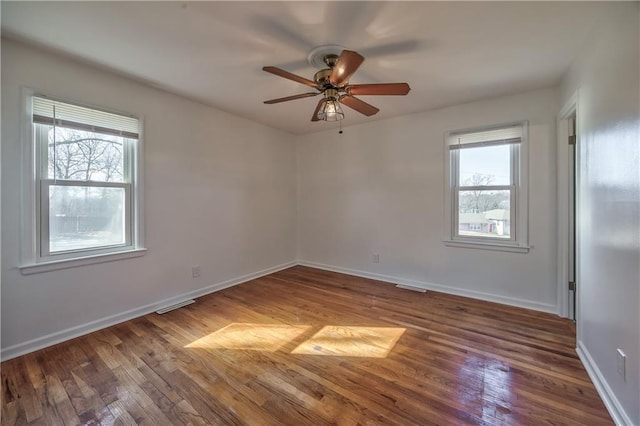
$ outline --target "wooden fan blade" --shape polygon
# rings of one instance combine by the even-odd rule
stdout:
[[[312,122],[317,121],[319,121],[318,116],[318,114],[321,109],[326,101],[325,99],[321,99],[318,103],[314,111],[313,115],[311,119]]]
[[[281,77],[286,78],[311,87],[317,87],[316,83],[310,80],[300,76],[291,73],[282,69],[276,67],[270,66],[265,66],[262,70],[276,75]]]
[[[331,84],[335,86],[342,86],[348,82],[350,78],[364,61],[364,57],[356,52],[347,50],[343,50],[334,67],[330,79]]]
[[[361,84],[348,86],[346,90],[348,94],[355,95],[406,95],[410,90],[408,83],[385,83],[383,84]]]
[[[379,109],[361,100],[350,95],[342,95],[339,99],[340,102],[349,107],[367,116],[371,116],[377,113]]]
[[[321,93],[318,92],[314,93],[308,92],[310,93],[305,93],[291,96],[264,101],[265,104],[273,104],[298,99],[316,96]]]

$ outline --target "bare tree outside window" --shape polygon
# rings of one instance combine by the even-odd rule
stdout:
[[[123,138],[113,136],[66,128],[51,128],[48,133],[48,158],[49,178],[69,180],[113,182],[123,182]]]
[[[459,211],[462,213],[480,213],[495,209],[509,209],[509,195],[503,191],[488,191],[484,189],[475,189],[473,190],[467,190],[460,196],[459,203]],[[476,187],[492,186],[495,180],[494,176],[485,174],[475,173],[473,176],[464,180],[461,186],[466,187]]]

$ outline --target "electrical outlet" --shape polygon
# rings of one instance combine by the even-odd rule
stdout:
[[[200,277],[201,273],[200,266],[198,265],[194,265],[196,266],[192,266],[192,278],[196,278]]]
[[[624,352],[620,349],[618,347],[617,352],[617,370],[620,375],[625,381],[626,379],[625,375],[626,363],[626,356]]]
[[[375,263],[380,263],[380,255],[376,253],[372,255],[372,262]]]

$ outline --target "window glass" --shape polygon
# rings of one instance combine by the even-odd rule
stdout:
[[[123,148],[126,140],[121,137],[68,128],[38,125],[48,127],[47,135],[48,153],[48,179],[54,179],[88,181],[117,182],[124,182],[124,161]]]
[[[511,195],[509,190],[475,190],[473,191],[459,191],[458,201],[458,234],[463,236],[478,237],[485,237],[501,239],[511,239]]]
[[[84,186],[64,186],[50,185],[49,190],[49,249],[51,253],[63,251],[94,248],[125,244],[125,190],[121,188],[90,187]]]
[[[511,185],[510,156],[511,145],[499,145],[495,146],[478,147],[459,149],[460,160],[459,181],[460,186]]]

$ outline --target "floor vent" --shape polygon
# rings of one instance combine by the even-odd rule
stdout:
[[[396,287],[402,289],[418,292],[425,293],[426,291],[426,289],[416,287],[405,285],[398,284]]]
[[[195,300],[187,300],[176,304],[165,307],[156,311],[157,314],[164,314],[173,310],[175,310],[188,305],[195,303]]]

